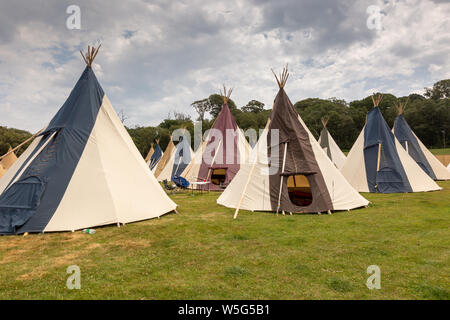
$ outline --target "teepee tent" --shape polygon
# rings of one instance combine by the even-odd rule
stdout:
[[[167,146],[158,163],[155,170],[154,171],[155,177],[159,180],[157,181],[162,181],[165,179],[160,179],[159,176],[167,165],[174,154],[176,150],[175,146],[172,140],[172,136],[170,136],[169,144]]]
[[[346,180],[328,157],[296,111],[284,90],[288,75],[287,66],[279,78],[275,75],[279,88],[268,122],[250,156],[249,163],[242,165],[240,171],[218,199],[216,203],[235,209],[235,219],[239,209],[255,211],[269,211],[297,213],[304,212],[313,213],[330,212],[334,210],[348,210],[360,207],[367,206],[369,202],[360,195]]]
[[[102,225],[126,223],[158,217],[176,209],[176,205],[166,194],[150,171],[102,89],[91,67],[98,50],[90,47],[83,57],[87,66],[66,101],[47,126],[35,139],[3,177],[0,181],[0,234],[18,234],[28,232],[71,231]]]
[[[354,188],[361,192],[394,193],[431,191],[441,189],[417,164],[408,154],[393,134],[384,119],[378,106],[382,99],[382,95],[374,95],[372,97],[374,108],[368,112],[365,126],[364,127],[349,153],[346,161],[341,170],[343,174]]]
[[[320,136],[318,142],[330,159],[335,165],[339,169],[342,167],[346,159],[346,157],[332,137],[327,128],[328,118],[325,117],[320,120],[322,120],[323,128],[321,131]]]
[[[191,161],[193,153],[194,153],[191,148],[189,143],[189,139],[188,139],[183,135],[179,137],[179,141],[171,157],[161,172],[158,176],[158,180],[161,181],[166,180],[171,181],[173,177],[179,177],[184,170]]]
[[[423,171],[429,175],[434,180],[450,180],[450,174],[443,164],[430,152],[415,134],[409,126],[404,117],[403,113],[407,103],[403,104],[399,101],[396,106],[397,107],[398,115],[395,120],[393,130],[395,136],[406,151],[413,158]]]
[[[148,164],[149,163],[152,155],[153,155],[154,151],[153,143],[151,143],[151,147],[145,158],[145,160]]]
[[[17,161],[17,157],[11,147],[10,147],[8,151],[1,160],[0,162],[0,166],[1,164],[5,170],[7,170]]]
[[[156,146],[154,149],[154,151],[151,156],[148,162],[147,163],[152,172],[155,172],[158,164],[161,159],[163,155],[163,152],[159,144],[159,139],[157,139],[156,142]]]
[[[251,148],[242,132],[237,125],[229,109],[228,104],[232,89],[226,90],[224,85],[224,91],[221,95],[223,99],[223,106],[214,123],[207,137],[195,154],[195,156],[182,174],[184,178],[191,182],[204,181],[211,182],[207,185],[199,185],[196,187],[210,190],[221,191],[231,182],[239,170],[241,165],[247,161]]]

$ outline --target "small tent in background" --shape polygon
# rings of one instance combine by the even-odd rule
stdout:
[[[430,152],[410,128],[403,115],[404,110],[407,104],[407,101],[404,105],[399,101],[396,106],[397,107],[398,115],[395,120],[393,130],[395,136],[406,151],[416,162],[424,172],[434,180],[450,180],[450,174],[443,164]]]
[[[31,144],[0,180],[0,234],[17,234],[30,232],[70,231],[102,225],[126,223],[158,217],[176,209],[176,205],[166,194],[150,171],[105,94],[94,73],[91,66],[99,50],[89,47],[87,52],[83,57],[87,66],[66,101],[44,130],[40,132]]]
[[[158,163],[155,170],[154,169],[154,174],[158,181],[162,181],[165,179],[160,179],[159,176],[169,162],[176,150],[175,146],[172,140],[172,136],[170,136],[169,144],[167,146]]]
[[[334,140],[330,134],[326,126],[327,126],[328,118],[325,117],[320,120],[322,120],[323,128],[321,131],[320,136],[318,142],[321,146],[330,159],[335,165],[339,170],[345,162],[346,157]]]
[[[439,190],[441,189],[417,164],[408,154],[391,131],[384,119],[378,106],[382,99],[382,95],[375,95],[372,97],[374,108],[368,112],[365,126],[347,156],[347,159],[341,171],[354,188],[361,192],[391,193],[417,192]]]
[[[11,146],[8,151],[1,160],[0,163],[5,170],[7,170],[17,161],[17,157],[14,152],[13,153]]]
[[[197,185],[198,188],[221,191],[231,182],[239,170],[242,163],[246,162],[251,149],[243,133],[237,125],[228,106],[228,101],[231,95],[232,89],[227,91],[224,85],[224,91],[221,95],[223,99],[223,106],[214,123],[208,136],[196,152],[194,158],[181,175],[190,182],[205,181],[209,181],[209,185]]]
[[[169,181],[173,180],[173,177],[177,177],[181,175],[181,174],[185,169],[191,161],[194,152],[192,150],[190,146],[189,140],[184,136],[180,136],[174,152],[162,171],[158,176],[159,181],[167,180]]]
[[[287,66],[279,78],[275,75],[279,88],[268,122],[256,145],[253,149],[248,163],[241,165],[240,171],[218,199],[216,203],[232,208],[236,208],[235,219],[239,209],[255,211],[269,211],[299,213],[310,213],[331,212],[331,210],[348,210],[360,207],[367,206],[369,202],[360,195],[346,180],[325,153],[294,108],[284,89],[288,77]]]
[[[450,162],[447,167],[447,170],[450,171]]]
[[[156,146],[148,162],[147,163],[149,166],[150,170],[154,173],[156,170],[157,166],[163,155],[163,152],[159,144],[159,139],[156,139]]]
[[[151,143],[151,147],[145,158],[145,160],[148,164],[149,163],[152,155],[153,155],[154,151],[153,143]]]

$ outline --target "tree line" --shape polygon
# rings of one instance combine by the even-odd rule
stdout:
[[[450,134],[450,78],[436,83],[430,88],[425,88],[423,95],[413,93],[408,96],[398,97],[388,93],[384,93],[382,102],[379,106],[382,113],[389,126],[392,127],[397,113],[395,105],[398,101],[408,103],[403,114],[410,126],[416,134],[428,148],[442,148],[448,145]],[[295,103],[294,107],[300,115],[314,136],[318,138],[322,128],[321,117],[328,117],[327,128],[341,149],[346,150],[350,149],[365,124],[366,115],[373,107],[371,95],[362,99],[349,102],[335,98],[324,99],[314,98],[303,99]],[[176,129],[185,128],[194,138],[194,121],[190,116],[183,113],[174,112],[156,126],[126,128],[143,157],[150,148],[150,143],[159,138],[161,148],[165,149],[169,142],[171,133]],[[264,128],[271,111],[265,108],[264,104],[256,100],[251,100],[245,105],[239,108],[231,98],[227,103],[239,127],[244,130],[252,128],[257,130]],[[190,105],[197,113],[198,117],[194,120],[202,123],[203,132],[211,128],[222,107],[223,101],[221,95],[213,94],[206,98],[194,102]],[[31,133],[22,130],[0,127],[0,155],[8,151],[9,146],[14,147],[31,136]],[[18,151],[19,156],[25,148]]]

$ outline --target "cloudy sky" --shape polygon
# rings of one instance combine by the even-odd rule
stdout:
[[[184,112],[196,117],[189,103],[217,92],[222,84],[234,87],[232,99],[241,107],[252,99],[260,100],[270,107],[277,90],[270,68],[279,70],[288,62],[291,75],[286,90],[293,102],[307,97],[361,99],[376,90],[403,96],[411,92],[423,93],[423,88],[450,76],[450,2],[443,0],[366,1],[338,0],[231,0],[224,1],[112,0],[105,1],[85,0],[16,0],[0,2],[0,125],[37,131],[47,123],[65,100],[85,67],[78,51],[90,44],[102,43],[102,48],[95,62],[94,70],[117,112],[124,111],[128,118],[126,125],[156,125],[171,112]],[[80,6],[81,29],[67,29],[66,22],[70,15],[66,11],[70,5]]]

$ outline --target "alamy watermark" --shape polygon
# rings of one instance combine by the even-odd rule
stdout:
[[[77,289],[77,290],[81,289],[81,271],[78,265],[72,265],[68,267],[67,268],[66,273],[71,275],[67,278],[66,285],[69,290]]]
[[[381,18],[381,8],[375,5],[371,5],[367,7],[366,12],[369,15],[366,21],[367,28],[370,30],[376,30],[378,31],[382,29]]]
[[[376,289],[381,289],[381,270],[379,266],[375,265],[370,265],[367,269],[367,274],[370,274],[369,278],[367,279],[366,284],[367,288],[371,290]]]
[[[71,5],[67,7],[66,12],[69,16],[66,21],[66,27],[70,30],[80,30],[81,28],[81,10],[79,6],[77,5]]]

